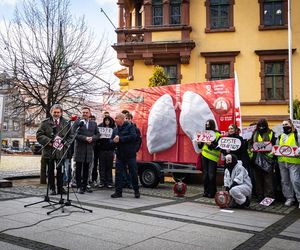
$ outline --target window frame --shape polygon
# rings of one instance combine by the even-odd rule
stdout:
[[[285,103],[288,101],[289,97],[289,73],[288,66],[289,68],[288,61],[288,50],[286,49],[279,49],[277,50],[256,50],[255,53],[259,56],[260,68],[259,76],[261,81],[261,98],[260,102],[275,103],[273,102],[280,103]],[[266,99],[265,90],[265,70],[264,72],[266,62],[278,62],[280,61],[284,62],[284,99]],[[296,49],[292,49],[292,53],[293,53],[297,50]]]
[[[260,31],[267,30],[276,30],[287,29],[288,27],[288,13],[287,15],[288,7],[288,1],[286,0],[281,0],[283,4],[283,25],[265,25],[264,22],[264,0],[258,0],[260,11],[260,24],[258,28]]]
[[[182,21],[181,23],[182,15],[182,1],[174,2],[172,4],[172,0],[170,0],[169,3],[169,24],[172,25],[181,25]],[[173,23],[171,22],[172,18],[172,7],[174,6],[179,6],[179,12],[180,10],[179,17],[179,23]]]
[[[229,0],[229,21],[228,25],[229,24],[228,28],[220,28],[212,29],[211,26],[211,16],[210,12],[211,0],[207,0],[205,1],[206,13],[206,26],[205,31],[206,33],[223,32],[233,32],[235,31],[234,22],[234,8],[235,0]]]
[[[153,1],[152,4],[152,14],[151,12],[152,18],[152,25],[155,26],[163,26],[164,22],[164,11],[163,4],[163,0],[161,0],[161,3],[159,4],[155,4]],[[154,15],[154,11],[155,7],[154,9],[155,6],[160,6],[162,13],[161,19],[161,23],[159,24],[155,24],[154,21],[155,20]]]
[[[224,52],[201,52],[200,55],[204,57],[205,57],[206,68],[206,72],[205,77],[207,81],[211,81],[211,65],[214,64],[229,64],[230,66],[230,78],[234,78],[234,65],[236,56],[241,52],[239,51],[228,51]]]

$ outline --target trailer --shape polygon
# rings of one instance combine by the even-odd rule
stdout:
[[[209,118],[215,120],[218,129],[224,136],[229,125],[235,122],[236,118],[235,101],[235,79],[222,80],[199,83],[181,84],[156,87],[150,87],[138,89],[131,89],[127,91],[121,91],[118,99],[109,105],[111,110],[119,111],[126,109],[132,113],[134,122],[141,131],[142,139],[142,145],[137,155],[138,172],[141,184],[146,187],[152,188],[164,181],[164,175],[172,174],[177,178],[187,178],[194,174],[202,173],[196,165],[197,158],[200,152],[195,139],[196,134],[200,131],[204,131],[205,123]]]

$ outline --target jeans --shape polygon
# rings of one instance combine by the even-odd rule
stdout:
[[[278,162],[279,166],[281,175],[281,181],[283,194],[286,199],[293,199],[294,197],[294,191],[297,199],[300,203],[300,165],[283,162]]]
[[[138,181],[137,168],[136,158],[134,156],[133,158],[127,159],[117,159],[116,164],[116,172],[115,187],[116,187],[115,191],[120,194],[122,193],[123,185],[123,181],[124,171],[126,167],[127,166],[128,166],[129,172],[131,177],[132,183],[133,188],[135,192],[139,191]]]

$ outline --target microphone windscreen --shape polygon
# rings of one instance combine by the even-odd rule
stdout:
[[[85,121],[84,120],[80,120],[79,125],[79,127],[82,127],[85,123]]]
[[[76,121],[78,117],[76,115],[72,115],[70,119],[70,121]]]

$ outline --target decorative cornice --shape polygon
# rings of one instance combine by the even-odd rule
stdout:
[[[204,57],[227,57],[231,56],[233,57],[237,56],[240,52],[241,51],[222,51],[218,52],[201,52],[200,55]]]
[[[261,118],[263,117],[264,118],[269,121],[278,121],[278,120],[280,121],[285,120],[289,118],[289,115],[246,115],[242,117],[243,121],[256,121]]]
[[[260,56],[265,55],[287,55],[288,53],[288,49],[276,49],[272,50],[255,50],[255,53]],[[292,53],[293,53],[297,50],[296,49],[297,48],[292,49]]]

